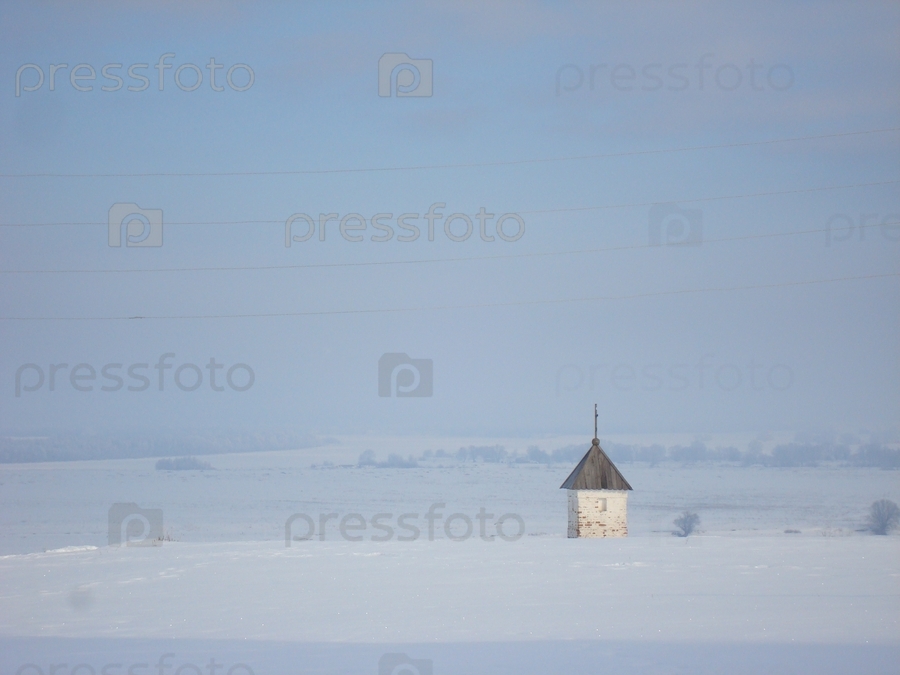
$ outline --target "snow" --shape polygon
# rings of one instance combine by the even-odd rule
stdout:
[[[216,471],[154,471],[154,459],[0,466],[0,675],[14,674],[27,663],[68,675],[78,663],[119,675],[138,663],[134,674],[156,673],[159,656],[168,653],[166,673],[192,662],[206,674],[211,657],[220,675],[242,662],[254,673],[378,673],[381,655],[394,652],[433,662],[433,673],[894,673],[900,652],[900,536],[877,537],[860,531],[867,506],[878,497],[900,500],[897,473],[870,469],[619,465],[635,489],[629,498],[629,538],[604,540],[566,540],[566,493],[558,488],[571,466],[446,465],[411,469],[347,468],[313,469],[315,451],[206,456]],[[107,510],[116,501],[163,509],[168,539],[157,546],[107,547]],[[294,513],[307,513],[317,525],[322,513],[355,514],[367,524],[360,542],[343,540],[333,519],[324,536],[285,545],[285,520]],[[380,513],[393,525],[402,513],[414,513],[423,536],[413,541],[373,541],[372,517]],[[671,536],[673,518],[686,507],[701,515],[700,534],[684,539]],[[525,535],[511,542],[492,535],[497,516],[515,513],[525,522]],[[474,520],[474,534],[463,542],[449,539],[442,525],[456,512]],[[337,464],[362,449],[358,441],[327,450]],[[425,515],[435,502],[440,517],[429,540]],[[476,516],[483,506],[489,514],[486,539],[479,536]]]

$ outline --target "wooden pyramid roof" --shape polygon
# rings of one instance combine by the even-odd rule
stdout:
[[[599,440],[594,437],[592,446],[566,480],[561,486],[561,489],[580,490],[632,490],[630,485],[599,445]]]

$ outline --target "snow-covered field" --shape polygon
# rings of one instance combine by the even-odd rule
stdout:
[[[559,486],[572,466],[437,464],[413,469],[310,467],[325,460],[350,465],[366,447],[381,455],[397,442],[345,438],[340,445],[300,451],[205,457],[215,471],[155,471],[153,459],[0,466],[0,675],[194,673],[400,673],[401,653],[414,660],[409,673],[897,673],[900,651],[900,536],[877,537],[860,531],[868,504],[882,497],[900,501],[898,473],[875,469],[619,465],[635,489],[629,498],[629,538],[620,540],[566,540],[566,500]],[[159,546],[108,547],[108,514],[111,504],[133,502],[143,509],[161,509],[166,538]],[[671,536],[673,517],[686,508],[701,515],[700,534],[684,539]],[[311,539],[285,543],[285,522],[295,514],[290,534],[302,537],[311,521],[317,530]],[[496,536],[496,521],[506,514],[503,538]],[[345,516],[348,539],[339,534],[339,520]],[[428,509],[433,512],[433,540],[429,535]]]

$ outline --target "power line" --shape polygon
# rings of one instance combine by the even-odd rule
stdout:
[[[650,206],[661,203],[696,203],[748,198],[770,196],[805,193],[893,184],[900,182],[900,180],[893,180],[835,186],[827,186],[815,188],[808,188],[780,191],[773,191],[691,199],[675,200],[658,200],[650,202],[639,202],[590,207],[577,207],[558,209],[527,211],[517,212],[521,215],[573,212],[644,206]]]
[[[686,204],[749,198],[807,193],[895,184],[900,183],[900,179],[872,182],[777,191],[772,191],[708,197],[681,199],[672,199],[593,206],[535,210],[513,212],[517,215],[535,215],[577,212],[651,206],[662,203]],[[164,225],[229,225],[252,224],[284,224],[284,220],[239,220],[235,221],[205,221],[168,222]],[[86,226],[106,226],[109,222],[101,221],[88,221],[84,222],[24,223],[0,223],[0,227],[40,227],[73,225]]]
[[[586,302],[624,300],[692,294],[781,288],[850,281],[895,277],[900,276],[900,272],[859,276],[754,285],[661,291],[613,296],[594,296],[564,299],[534,300],[488,303],[429,306],[396,308],[266,313],[240,314],[179,315],[84,317],[0,317],[1,321],[122,321],[145,320],[225,319],[268,318],[398,313],[468,309],[481,309],[507,307],[562,304]]]
[[[289,265],[168,268],[138,269],[103,269],[25,270],[0,270],[0,274],[100,274],[201,272],[236,271],[255,271],[334,268],[373,267],[386,266],[519,259],[613,252],[619,251],[662,248],[662,245],[646,244],[634,244],[609,247],[560,251],[445,258],[432,258],[408,260],[339,263],[321,263]],[[759,234],[713,239],[703,239],[702,244],[733,242],[832,232],[836,233],[890,225],[900,225],[900,221],[888,222],[837,228],[823,228],[784,232]]]
[[[737,143],[691,146],[665,149],[645,150],[563,157],[485,162],[416,165],[393,167],[383,167],[305,170],[270,171],[210,172],[154,172],[132,173],[1,173],[0,178],[71,178],[166,177],[222,177],[319,175],[388,172],[508,166],[575,161],[706,150],[761,146],[789,142],[837,138],[898,131],[899,127],[872,130],[794,137]]]

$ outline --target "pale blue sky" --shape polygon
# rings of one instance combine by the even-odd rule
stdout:
[[[46,270],[40,274],[3,274],[0,317],[216,316],[420,308],[415,311],[244,318],[43,321],[1,321],[0,432],[215,429],[292,430],[315,433],[539,434],[582,431],[596,400],[607,432],[896,431],[900,388],[897,276],[794,286],[621,298],[694,289],[718,289],[878,275],[898,275],[899,230],[797,234],[720,242],[714,240],[824,229],[828,223],[900,221],[898,131],[665,153],[650,152],[900,128],[900,7],[891,3],[629,3],[267,3],[102,3],[5,4],[0,10],[1,222],[0,232],[3,270]],[[526,230],[516,242],[479,240],[450,241],[437,220],[435,241],[398,242],[397,215],[424,212],[439,202],[443,214],[518,213]],[[325,235],[285,247],[285,220],[293,214],[389,214],[395,237],[385,242],[343,240],[332,220]],[[162,247],[109,247],[107,218],[111,205],[123,202],[163,211]],[[433,397],[378,397],[378,362],[383,353],[433,360]],[[378,97],[378,61],[385,52],[433,62],[432,97]],[[148,364],[153,387],[136,392],[73,388],[69,370],[77,364]],[[212,391],[207,378],[196,392],[178,391],[171,378],[182,363],[207,364],[211,356],[224,365],[248,364],[256,377],[248,391]],[[676,203],[690,211],[697,246],[650,246],[653,203]],[[450,259],[444,262],[292,269],[49,274],[53,270],[234,268]],[[46,377],[41,389],[16,393],[16,371],[24,364],[37,364]],[[29,62],[42,69],[43,87],[16,95],[16,72]],[[205,79],[194,92],[177,89],[174,70],[185,63],[200,66]],[[223,82],[234,63],[252,67],[253,86],[238,92]],[[92,91],[76,91],[69,74],[77,64],[90,64],[97,76]],[[101,92],[105,64],[120,64],[125,88]],[[148,89],[128,92],[127,68],[147,63]],[[446,168],[274,175],[264,173],[425,166]],[[151,365],[172,352],[163,392]],[[503,165],[490,163],[611,154],[621,156]],[[214,92],[204,68],[211,58],[222,65]],[[155,63],[172,52],[161,92]],[[64,364],[55,389],[49,390],[50,364]],[[50,65],[68,64],[49,91]],[[38,82],[32,67],[20,75],[27,88]],[[38,383],[33,368],[19,377],[26,387]],[[32,173],[70,174],[62,177],[20,177]],[[603,296],[623,299],[561,302]],[[141,173],[208,175],[123,176]]]

